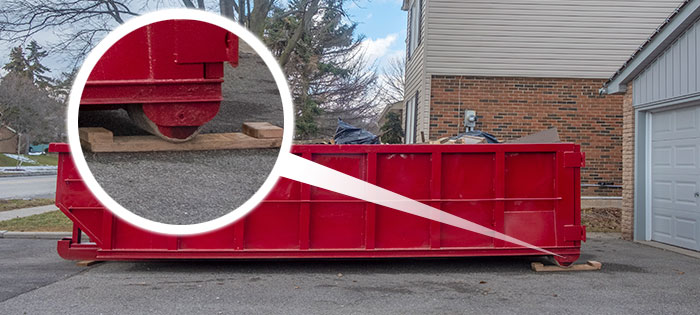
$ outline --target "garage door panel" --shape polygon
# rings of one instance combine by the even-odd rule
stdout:
[[[655,214],[653,217],[653,233],[657,236],[665,237],[670,238],[671,236],[672,219],[670,215]]]
[[[678,145],[675,149],[675,166],[679,168],[690,169],[698,169],[698,148],[693,145]]]
[[[693,131],[698,132],[698,124],[696,115],[697,109],[693,107],[681,109],[675,111],[675,131]]]
[[[653,117],[652,132],[656,136],[654,140],[657,140],[671,132],[672,132],[673,128],[673,119],[674,113],[670,111],[665,112],[655,113]]]
[[[664,180],[655,180],[653,184],[652,191],[652,200],[656,202],[667,202],[671,203],[673,200],[673,182]]]
[[[696,250],[700,250],[700,197],[695,196],[700,190],[700,106],[696,106],[652,113],[651,162],[651,229],[652,239],[661,242]]]
[[[694,194],[699,191],[698,187],[696,182],[676,182],[674,187],[675,192],[674,197],[676,203],[685,205],[690,206],[694,208],[698,208],[698,198]]]
[[[657,167],[665,167],[669,168],[672,167],[673,157],[673,151],[672,147],[666,145],[660,146],[654,145],[652,149],[652,156],[653,166]]]
[[[672,110],[653,114],[652,133],[654,142],[670,140],[685,139],[690,139],[697,138],[700,130],[700,107],[696,106],[688,108]]]
[[[697,230],[698,225],[696,220],[689,218],[685,218],[679,217],[675,219],[676,227],[676,237],[682,240],[697,245]]]

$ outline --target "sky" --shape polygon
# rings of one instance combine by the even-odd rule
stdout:
[[[404,56],[405,52],[405,45],[407,17],[406,12],[401,10],[402,0],[357,0],[351,4],[348,11],[351,19],[358,23],[357,33],[366,36],[362,44],[368,58],[376,63],[380,70],[391,58]]]
[[[375,65],[381,74],[383,68],[391,58],[405,55],[406,21],[406,12],[401,10],[402,0],[355,0],[348,2],[348,11],[351,20],[358,23],[356,34],[365,36],[361,46],[365,51],[366,56],[371,64]],[[67,71],[65,61],[58,56],[51,56],[43,63],[53,71],[49,75],[57,77],[63,72]],[[0,66],[8,62],[8,56],[10,47],[3,42],[0,47]],[[49,34],[41,34],[37,39],[40,44],[53,36]],[[0,70],[0,74],[4,74],[4,71]]]

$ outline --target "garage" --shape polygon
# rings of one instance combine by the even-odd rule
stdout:
[[[641,241],[652,241],[694,251],[700,251],[700,22],[700,1],[685,1],[611,77],[600,90],[601,94],[624,94],[623,110],[623,202],[621,224],[623,238]]]
[[[651,171],[650,175],[651,189],[651,240],[696,250],[700,250],[700,107],[696,105],[677,109],[659,111],[651,113]]]

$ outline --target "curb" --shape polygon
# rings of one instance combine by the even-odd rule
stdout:
[[[65,238],[70,238],[73,234],[70,232],[24,232],[4,231],[0,231],[0,239],[40,239],[59,240]]]

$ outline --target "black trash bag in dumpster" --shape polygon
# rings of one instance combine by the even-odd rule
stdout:
[[[355,127],[343,121],[339,117],[338,124],[334,138],[335,144],[380,144],[379,137],[367,131],[360,128]]]

